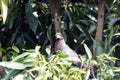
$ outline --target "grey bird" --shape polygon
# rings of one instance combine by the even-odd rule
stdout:
[[[56,33],[55,36],[56,36],[55,49],[55,53],[59,53],[57,52],[61,51],[66,54],[70,57],[73,58],[72,65],[80,67],[81,63],[76,61],[77,60],[80,60],[76,52],[73,50],[66,44],[64,39],[61,33]],[[74,60],[75,58],[76,60]]]

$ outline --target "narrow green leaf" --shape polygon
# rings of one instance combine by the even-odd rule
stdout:
[[[88,69],[86,75],[85,76],[85,80],[88,80],[90,75],[90,69]]]
[[[53,43],[52,37],[51,34],[52,29],[51,31],[52,27],[51,25],[50,25],[47,30],[47,37],[52,45]]]
[[[21,70],[26,68],[26,66],[24,64],[16,62],[0,62],[0,64],[1,66],[13,69],[17,69]]]
[[[20,70],[12,70],[5,76],[6,77],[1,80],[10,80],[10,78],[14,76],[20,72],[22,71]]]
[[[108,37],[108,47],[110,45],[112,40],[114,29],[115,28],[111,28],[110,33]]]
[[[112,53],[116,46],[120,45],[120,44],[117,44],[113,46],[108,53],[109,56],[111,53]]]
[[[36,32],[38,24],[38,17],[34,16],[33,13],[32,9],[32,5],[31,4],[30,6],[31,2],[28,2],[25,7],[25,11],[27,18],[28,21],[31,29],[34,33]]]
[[[15,61],[19,59],[24,58],[26,56],[30,55],[31,53],[26,52],[24,53],[23,53],[15,58],[13,61]]]
[[[89,59],[90,61],[92,58],[92,53],[85,43],[84,42],[84,47],[86,52]]]

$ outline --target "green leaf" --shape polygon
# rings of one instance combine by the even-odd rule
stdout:
[[[26,59],[24,59],[23,62],[38,62],[38,57],[36,53],[33,53],[28,56],[24,58]]]
[[[40,46],[36,46],[35,49],[36,54],[38,51],[39,53],[40,47]]]
[[[51,25],[50,25],[47,30],[47,37],[52,45],[53,44],[52,35],[51,37],[52,33],[51,35],[52,27]]]
[[[113,20],[112,18],[108,25],[108,28],[114,27],[112,26],[120,19],[115,18]]]
[[[63,51],[59,51],[58,54],[58,55],[60,58],[64,58],[68,57],[68,55],[63,53],[61,52]]]
[[[116,46],[120,45],[120,44],[117,44],[113,46],[108,53],[109,56],[111,53],[112,53]]]
[[[89,59],[90,61],[92,58],[92,53],[85,43],[84,42],[84,47],[86,52]]]
[[[88,80],[90,75],[90,69],[88,69],[86,75],[85,76],[85,80]]]
[[[13,69],[17,69],[22,70],[20,69],[25,69],[26,67],[24,64],[16,62],[0,62],[0,64],[1,66]]]
[[[110,31],[110,33],[108,37],[108,47],[110,45],[112,40],[114,29],[115,28],[111,28]]]
[[[20,70],[12,70],[5,76],[6,77],[1,80],[10,80],[10,78],[14,76],[20,72],[22,71]]]
[[[38,24],[38,17],[34,16],[33,13],[32,9],[32,5],[31,4],[30,6],[31,2],[28,2],[25,7],[25,11],[27,18],[28,21],[31,29],[34,33],[36,32]]]
[[[19,53],[20,52],[18,48],[16,47],[18,46],[12,46],[12,48],[15,52]]]
[[[13,61],[17,61],[17,60],[25,57],[26,56],[30,55],[31,53],[30,53],[27,52],[23,53],[15,58]]]
[[[6,50],[0,47],[0,51],[1,51],[5,53],[6,51]]]
[[[120,72],[120,68],[116,68],[118,67],[112,69],[114,70],[112,71],[116,72]]]
[[[95,25],[91,25],[88,31],[90,32],[88,33],[93,33],[91,32],[95,31],[96,27]]]
[[[13,80],[24,80],[24,74],[19,74],[15,76]]]

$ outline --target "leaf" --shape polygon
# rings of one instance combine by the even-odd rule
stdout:
[[[63,59],[70,61],[81,62],[79,58],[77,57],[68,57]]]
[[[51,25],[50,25],[47,30],[47,37],[52,45],[53,43],[52,37],[51,34],[52,29],[51,31],[52,27]]]
[[[120,72],[120,68],[117,67],[112,69],[114,70],[112,71],[116,72]]]
[[[22,70],[20,69],[25,69],[26,67],[24,64],[16,62],[0,62],[0,64],[1,66],[13,69],[17,69]]]
[[[3,19],[3,23],[5,23],[7,17],[8,11],[8,0],[1,0],[1,4],[0,4],[2,9],[1,10],[1,14]]]
[[[34,33],[36,32],[38,24],[38,17],[34,16],[33,13],[32,9],[32,5],[31,4],[30,6],[31,2],[28,2],[25,7],[25,11],[27,18],[28,21],[31,29]]]
[[[120,36],[120,33],[115,33],[114,36]]]
[[[117,44],[113,46],[108,53],[109,56],[111,53],[112,53],[116,46],[120,45],[120,44]]]
[[[56,76],[54,74],[53,79],[54,80],[61,80]]]
[[[93,33],[91,32],[95,31],[96,27],[95,25],[91,25],[88,31],[89,33]]]
[[[10,78],[14,76],[20,72],[22,71],[20,70],[11,70],[5,77],[5,78],[1,80],[10,80]]]
[[[86,75],[85,76],[85,80],[88,80],[90,75],[90,69],[88,69]]]
[[[24,80],[24,74],[17,74],[19,75],[15,76],[13,80]]]
[[[58,55],[60,58],[64,58],[68,57],[68,55],[63,53],[61,52],[63,51],[59,51],[58,54]]]
[[[112,26],[120,19],[115,18],[114,19],[110,19],[112,20],[108,23],[108,28],[114,27]]]
[[[35,48],[35,52],[38,53],[40,49],[40,46],[36,46]]]
[[[28,56],[24,58],[26,59],[23,60],[23,62],[33,62],[33,63],[38,61],[38,57],[36,53],[33,53]]]
[[[111,28],[110,31],[110,33],[108,37],[108,45],[112,44],[111,43],[114,31],[114,28]]]
[[[17,61],[17,60],[25,57],[26,56],[30,55],[32,53],[25,52],[15,58],[13,61]]]
[[[86,52],[89,59],[90,61],[92,58],[92,53],[85,43],[84,42],[84,47]]]
[[[18,46],[12,46],[12,48],[15,52],[19,53],[20,52],[18,48],[16,47]]]

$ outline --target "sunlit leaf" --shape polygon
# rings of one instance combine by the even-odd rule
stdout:
[[[0,62],[0,64],[1,66],[13,69],[17,69],[22,70],[20,69],[25,69],[26,67],[24,64],[15,62]]]
[[[5,23],[7,17],[8,11],[8,0],[1,0],[1,3],[2,7],[1,5],[2,11],[1,13],[3,14],[1,14],[3,19],[3,23]]]
[[[53,80],[61,80],[56,76],[55,77],[54,75]]]
[[[18,53],[20,52],[18,48],[16,47],[18,46],[12,46],[12,49]]]
[[[33,53],[23,52],[25,53],[23,53],[15,58],[14,59],[13,61],[15,61],[22,58],[24,59],[24,57],[29,55]]]
[[[64,58],[68,57],[68,55],[63,53],[60,51],[59,50],[58,55],[59,57]]]
[[[19,74],[16,76],[15,77],[13,80],[23,80],[24,76],[24,74]]]
[[[41,46],[36,46],[35,48],[35,52],[38,53],[39,53],[40,47]]]
[[[86,75],[85,76],[85,80],[88,80],[90,75],[90,69],[88,69]]]
[[[89,48],[88,48],[86,44],[84,44],[84,47],[89,59],[90,61],[92,58],[92,53]]]
[[[118,67],[112,69],[114,70],[112,71],[116,72],[120,72],[120,68],[116,68]]]
[[[114,36],[120,36],[120,33],[115,33]]]

